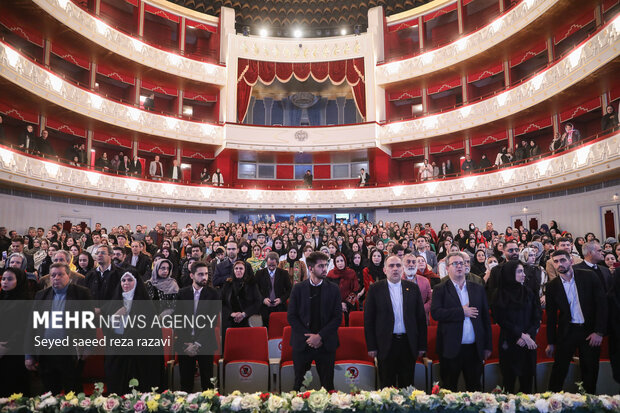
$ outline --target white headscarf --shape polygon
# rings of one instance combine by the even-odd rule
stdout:
[[[129,291],[125,292],[124,290],[122,293],[123,301],[123,305],[126,309],[128,314],[131,309],[132,304],[135,292],[137,285],[137,280],[135,276],[130,272],[125,272],[121,278],[121,279],[128,275],[129,276],[133,279],[134,283],[134,287]]]

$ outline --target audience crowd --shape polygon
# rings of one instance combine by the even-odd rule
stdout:
[[[558,323],[558,329],[547,327],[549,343],[557,345],[556,368],[548,388],[560,391],[567,366],[577,347],[582,358],[582,371],[585,389],[594,393],[602,337],[607,335],[615,380],[620,381],[620,276],[618,272],[620,245],[615,237],[600,240],[591,232],[581,237],[562,231],[554,220],[535,229],[508,227],[499,232],[490,221],[481,228],[472,223],[466,228],[451,229],[445,222],[437,230],[430,223],[392,222],[320,222],[314,218],[295,221],[293,217],[283,222],[214,223],[180,226],[176,223],[159,223],[152,228],[142,225],[106,228],[97,222],[94,228],[76,225],[68,228],[57,222],[48,228],[29,228],[24,235],[0,226],[0,243],[2,278],[0,300],[41,299],[48,292],[66,291],[67,285],[74,285],[101,307],[113,297],[125,298],[129,290],[137,298],[154,301],[158,312],[173,312],[183,291],[200,290],[204,286],[223,300],[222,329],[253,325],[249,320],[257,319],[267,326],[271,312],[285,311],[292,287],[310,276],[305,259],[316,250],[328,256],[327,279],[339,287],[345,319],[351,311],[364,309],[365,300],[371,285],[385,278],[384,263],[393,255],[403,262],[402,279],[415,282],[419,286],[427,321],[443,319],[435,295],[462,263],[469,289],[473,282],[486,290],[486,302],[502,331],[498,345],[506,389],[513,391],[518,376],[521,391],[530,391],[536,357],[536,336],[544,309],[549,320]],[[0,327],[0,393],[28,392],[28,370],[38,370],[46,390],[79,390],[81,370],[74,361],[70,369],[42,360],[4,355],[3,350],[14,337]],[[550,292],[555,280],[563,281],[571,307],[581,304],[581,316],[569,315],[569,325],[587,329],[587,345],[578,334],[571,338],[570,349],[554,339],[563,333],[561,323],[550,312],[558,312],[557,296]],[[118,380],[138,371],[127,372],[128,364],[106,358],[109,390],[125,391],[127,384]],[[592,320],[589,306],[594,305],[581,291],[584,273],[597,298]],[[579,294],[569,294],[565,277],[572,263]],[[477,318],[464,306],[457,319]],[[151,372],[143,382],[159,386]],[[520,369],[514,370],[511,360],[519,360]],[[552,344],[546,351],[552,357],[554,350]]]

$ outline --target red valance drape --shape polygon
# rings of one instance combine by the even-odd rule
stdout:
[[[310,76],[317,82],[321,83],[329,79],[333,84],[338,85],[346,80],[351,87],[356,105],[362,117],[366,118],[364,58],[360,58],[328,62],[310,63],[296,63],[262,62],[240,58],[238,62],[237,97],[237,116],[238,122],[243,122],[247,113],[253,86],[260,80],[263,84],[270,85],[275,79],[286,84],[293,76],[299,81],[306,81]]]

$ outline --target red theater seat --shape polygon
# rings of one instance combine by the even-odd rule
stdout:
[[[499,365],[499,344],[500,326],[497,324],[492,324],[492,352],[490,357],[484,362],[483,379],[483,390],[487,392],[491,391],[501,384],[502,377]]]
[[[268,343],[269,351],[269,358],[277,358],[281,357],[282,337],[284,327],[288,325],[287,312],[274,312],[270,314],[269,321],[268,335],[269,339]]]
[[[352,327],[363,327],[364,325],[364,312],[362,311],[351,311],[349,317],[349,326]]]
[[[280,363],[280,375],[279,373],[280,383],[279,388],[280,392],[287,392],[293,390],[294,384],[294,371],[292,357],[292,347],[290,346],[291,330],[290,325],[283,328],[281,356]],[[311,371],[313,378],[309,389],[320,389],[319,377],[314,363],[312,363]]]
[[[269,364],[267,331],[266,327],[248,327],[244,328],[228,328],[226,333],[223,362],[224,373],[223,382],[224,393],[229,393],[236,389],[242,392],[250,392],[267,391],[269,386]]]
[[[376,366],[373,358],[369,357],[363,327],[342,327],[338,329],[339,346],[336,352],[335,361],[334,381],[335,389],[340,391],[349,392],[354,386],[361,390],[372,390],[376,389]],[[347,372],[350,374],[347,379]]]

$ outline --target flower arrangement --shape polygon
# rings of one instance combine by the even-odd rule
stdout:
[[[68,393],[64,395],[53,395],[49,393],[30,398],[17,394],[0,399],[0,412],[81,413],[199,413],[214,412],[281,413],[290,411],[301,412],[370,412],[382,410],[389,411],[428,411],[432,410],[495,413],[539,412],[544,413],[567,412],[620,412],[620,394],[616,396],[562,393],[516,394],[469,392],[453,392],[436,387],[431,394],[411,388],[404,389],[386,388],[376,391],[360,391],[349,393],[321,390],[281,393],[243,393],[236,391],[228,395],[221,395],[215,390],[206,390],[200,393],[189,394],[181,391],[171,391],[142,393],[135,390],[128,394],[122,395],[111,394],[107,396],[102,395],[103,386],[98,385],[92,395]]]

